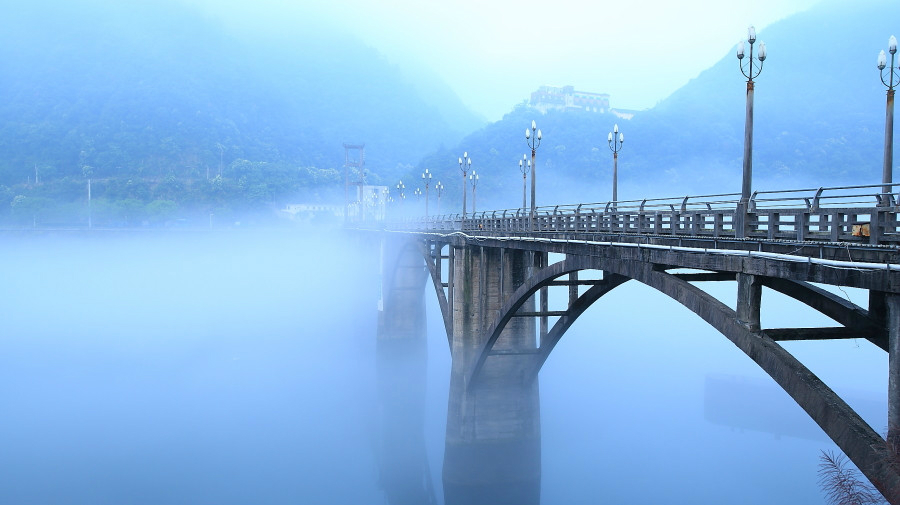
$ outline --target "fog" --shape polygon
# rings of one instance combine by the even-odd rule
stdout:
[[[377,489],[367,420],[373,411],[374,337],[377,293],[377,267],[360,274],[365,257],[328,234],[317,241],[322,247],[312,247],[309,235],[242,232],[221,235],[99,234],[4,237],[2,251],[3,276],[0,354],[0,402],[3,406],[0,459],[0,503],[376,503]]]
[[[455,90],[466,106],[494,122],[543,84],[572,84],[582,90],[611,94],[612,106],[624,109],[649,109],[731,51],[750,23],[760,28],[815,5],[820,0],[764,1],[727,3],[708,0],[613,2],[583,2],[568,0],[549,6],[536,1],[515,3],[504,0],[466,0],[449,3],[394,0],[377,4],[352,0],[314,3],[268,0],[249,3],[242,0],[182,0],[242,30],[308,30],[307,20],[314,19],[334,30],[359,37],[402,68],[428,67]]]
[[[761,29],[822,2],[762,0],[737,6],[705,0],[543,5],[500,2],[417,3],[401,0],[368,5],[352,0],[314,4],[267,0],[169,0],[121,5],[101,0],[44,0],[10,9],[0,36],[0,119],[5,145],[0,177],[0,504],[441,504],[452,365],[438,300],[429,280],[423,280],[424,339],[385,346],[381,236],[337,227],[359,187],[372,192],[360,214],[418,218],[425,207],[413,192],[425,167],[447,186],[442,200],[430,189],[431,214],[462,211],[457,155],[470,152],[484,181],[477,194],[477,210],[519,207],[521,187],[515,164],[528,149],[520,131],[536,116],[545,144],[538,153],[537,205],[606,201],[610,196],[610,154],[592,122],[619,121],[629,137],[618,171],[622,199],[736,191],[740,178],[739,147],[718,124],[743,126],[744,88],[729,52],[751,22]],[[540,372],[540,504],[789,504],[819,502],[818,456],[836,447],[795,403],[741,351],[687,309],[650,288],[632,280],[600,299],[569,329]],[[718,89],[715,78],[645,125],[618,115],[539,114],[520,103],[540,85],[555,84],[611,95],[611,108],[644,109],[660,101],[728,53],[734,85],[716,97],[735,106],[734,121],[712,123],[720,157],[709,157],[674,121],[692,131],[717,107],[704,89]],[[886,424],[887,354],[864,340],[783,344],[880,432]],[[828,169],[864,181],[880,167],[881,89],[863,106],[838,87],[831,95],[868,120],[856,124],[866,156],[836,156]],[[766,289],[763,294],[762,327],[815,327],[835,324],[800,303]],[[765,150],[757,159],[757,185],[762,189],[838,184],[817,170],[791,167],[767,176]],[[798,142],[779,132],[792,152],[855,153],[824,133]],[[645,172],[639,154],[652,147],[673,160]],[[735,285],[728,282],[701,286],[733,308]],[[809,124],[845,123],[829,105],[810,116]],[[822,286],[865,307],[867,292]],[[367,144],[366,163],[347,167],[356,142]],[[553,287],[549,310],[564,309],[567,287]],[[819,32],[815,16],[800,24]],[[761,100],[759,123],[764,126],[767,103]]]
[[[429,475],[439,504],[450,364],[449,351],[433,289],[426,285],[427,361],[424,401],[392,414],[409,428],[408,441],[424,450],[425,469],[400,473],[399,483],[384,477],[402,466],[399,448],[377,448],[390,432],[374,384],[391,367],[376,368],[375,348],[379,291],[377,247],[368,239],[317,230],[284,229],[271,231],[6,233],[0,247],[2,320],[0,326],[0,405],[4,406],[0,435],[0,502],[21,504],[300,503],[390,503],[388,486],[416,488],[418,475]],[[542,503],[813,503],[821,499],[816,477],[819,451],[835,448],[797,405],[732,344],[678,304],[633,280],[600,300],[566,334],[540,373],[542,441]],[[880,430],[885,419],[886,354],[864,341],[793,343],[789,348]],[[829,324],[768,290],[763,295],[763,326]],[[713,286],[729,305],[733,286]]]

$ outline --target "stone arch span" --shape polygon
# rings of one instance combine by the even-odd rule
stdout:
[[[441,245],[436,245],[427,242],[404,240],[387,240],[383,241],[382,284],[382,293],[383,303],[387,306],[397,305],[404,291],[410,290],[419,291],[424,287],[424,282],[420,283],[416,280],[412,280],[411,276],[418,280],[421,271],[423,281],[426,274],[432,280],[441,312],[444,325],[449,343],[452,337],[452,316],[437,264],[440,260]]]
[[[502,330],[522,305],[542,287],[547,286],[561,276],[584,270],[599,270],[604,272],[604,278],[579,297],[556,322],[534,357],[533,379],[562,335],[586,309],[607,293],[629,280],[635,280],[651,287],[675,300],[700,317],[727,338],[770,376],[823,430],[885,496],[890,503],[900,503],[900,474],[897,463],[884,439],[876,432],[839,396],[804,365],[763,331],[753,331],[739,319],[737,312],[686,280],[651,263],[578,256],[568,258],[538,271],[508,297],[496,318],[486,330],[487,337],[466,381],[469,388],[477,387],[479,377]],[[887,339],[877,332],[865,333],[874,326],[866,310],[810,284],[767,277],[762,281],[764,285],[798,300],[844,325],[862,331],[864,337],[884,349]]]

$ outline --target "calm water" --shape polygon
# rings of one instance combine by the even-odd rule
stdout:
[[[384,428],[376,389],[375,344],[378,257],[371,243],[347,241],[331,233],[302,238],[297,231],[233,232],[218,234],[4,235],[0,244],[0,504],[386,503],[385,486],[403,485],[385,479],[385,459],[376,456]],[[685,309],[647,288],[631,283],[609,294],[572,327],[541,372],[542,504],[648,503],[737,504],[823,502],[815,481],[819,451],[833,447],[812,422],[741,352]],[[887,356],[863,341],[822,344],[798,343],[790,348],[840,393],[848,395],[877,430],[884,428]],[[439,501],[450,358],[431,285],[426,289],[429,328],[426,396],[420,422],[426,465]],[[764,326],[829,324],[766,292],[764,296]]]

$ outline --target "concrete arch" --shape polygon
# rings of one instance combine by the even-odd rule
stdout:
[[[671,297],[699,316],[730,340],[781,386],[807,413],[854,463],[891,503],[900,502],[900,477],[887,444],[852,408],[803,364],[773,340],[758,333],[752,332],[739,321],[734,311],[708,294],[687,282],[664,272],[646,268],[634,278]]]
[[[876,325],[866,310],[834,294],[808,283],[776,278],[764,277],[761,281],[763,285],[799,301],[815,310],[849,328],[859,329],[865,333],[877,332]],[[541,270],[509,296],[498,316],[486,331],[487,337],[479,358],[470,374],[469,384],[475,384],[487,358],[501,332],[522,305],[541,288],[546,286],[561,276],[580,271],[597,269],[590,258],[577,257],[558,262]],[[576,300],[550,331],[538,352],[534,375],[538,373],[551,352],[565,332],[586,309],[600,298],[629,279],[625,276],[606,271],[603,281],[594,286]],[[864,337],[887,352],[887,340],[885,335],[874,337]]]
[[[469,376],[468,385],[474,385],[477,381],[478,377],[500,334],[522,305],[541,288],[547,286],[557,278],[575,272],[594,269],[591,258],[583,257],[573,257],[553,264],[539,271],[513,292],[504,303],[497,317],[486,331],[488,336],[483,345],[478,358]],[[592,287],[573,306],[574,312],[561,317],[548,334],[547,342],[552,342],[549,348],[538,350],[538,361],[531,375],[536,376],[551,350],[569,327],[594,301],[628,279],[621,276],[614,277]]]
[[[408,339],[420,334],[424,337],[425,320],[424,291],[427,274],[418,249],[408,241],[386,240],[382,244],[382,268],[381,304],[379,316],[379,329]]]
[[[538,353],[534,370],[535,377],[552,349],[565,331],[589,306],[605,294],[632,278],[655,289],[675,300],[696,314],[727,338],[776,381],[842,450],[891,503],[900,503],[900,474],[887,444],[851,407],[804,365],[776,342],[761,332],[753,332],[739,320],[735,311],[704,291],[686,281],[655,267],[651,263],[587,257],[573,257],[554,264],[540,271],[514,292],[504,304],[500,314],[487,330],[487,338],[469,375],[468,386],[474,385],[502,329],[522,304],[539,289],[562,275],[582,270],[603,270],[609,280],[594,287],[578,299],[576,311],[561,317],[553,329],[553,338],[547,338],[548,350]],[[795,298],[844,324],[871,324],[868,314],[859,308],[811,285],[799,283],[786,284],[772,280],[770,287]]]
[[[629,278],[616,274],[605,273],[603,281],[591,287],[570,306],[566,314],[560,317],[548,333],[538,352],[530,380],[534,380],[558,342],[569,328],[591,305],[602,297],[629,280]]]
[[[435,290],[441,312],[448,343],[449,346],[452,342],[452,316],[448,299],[443,288],[443,283],[437,267],[437,262],[441,261],[440,257],[436,258],[432,256],[431,249],[427,242],[419,243],[419,252],[425,260],[425,264]],[[440,243],[435,243],[436,251],[439,257],[441,249],[447,244]]]
[[[449,343],[452,337],[452,316],[447,297],[443,289],[442,282],[436,264],[441,259],[432,257],[430,246],[428,242],[404,240],[386,241],[384,254],[387,261],[384,266],[383,287],[387,304],[391,303],[391,298],[397,295],[397,280],[402,269],[424,267],[432,281],[437,297]],[[438,255],[442,246],[447,244],[436,243]]]

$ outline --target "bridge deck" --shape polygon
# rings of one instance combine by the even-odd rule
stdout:
[[[658,269],[682,268],[714,272],[733,272],[860,288],[900,294],[900,247],[815,243],[794,243],[719,239],[706,242],[688,237],[669,237],[659,240],[644,236],[636,237],[589,234],[549,234],[516,236],[496,233],[431,232],[427,231],[398,230],[394,232],[419,236],[428,241],[448,243],[458,247],[468,245],[525,250],[633,261],[636,265],[649,264]]]

